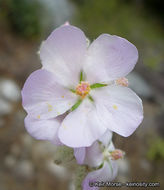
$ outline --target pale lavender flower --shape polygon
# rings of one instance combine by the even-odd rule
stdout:
[[[83,186],[83,190],[91,190],[89,189],[95,190],[99,189],[96,185],[97,182],[111,182],[116,177],[118,169],[117,160],[123,157],[123,153],[121,150],[115,149],[113,144],[111,140],[112,138],[112,133],[108,131],[99,139],[100,140],[95,142],[89,147],[75,148],[74,150],[74,154],[77,160],[78,164],[88,165],[91,168],[93,168],[93,170],[87,174],[87,175],[83,181],[82,186]]]
[[[63,25],[52,32],[48,39],[42,43],[40,50],[40,56],[42,64],[42,69],[36,71],[31,74],[25,83],[22,92],[23,105],[28,114],[25,120],[25,126],[28,132],[35,138],[53,141],[60,143],[60,141],[64,144],[71,147],[83,147],[90,146],[96,140],[100,138],[105,132],[108,129],[126,137],[132,134],[142,121],[143,117],[143,112],[142,103],[140,99],[133,91],[126,87],[126,80],[119,79],[127,75],[134,67],[138,58],[138,52],[135,46],[125,39],[117,36],[106,34],[101,35],[88,46],[86,38],[83,32],[76,27],[69,25]],[[59,118],[66,112],[64,119]]]

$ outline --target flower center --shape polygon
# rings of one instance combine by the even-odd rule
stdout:
[[[90,91],[90,86],[88,82],[81,81],[81,83],[77,85],[76,90],[76,94],[82,97],[82,99],[86,97],[86,96]]]

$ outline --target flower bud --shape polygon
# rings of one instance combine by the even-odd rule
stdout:
[[[122,159],[125,153],[121,150],[117,149],[113,150],[115,151],[110,152],[111,159],[114,160]]]

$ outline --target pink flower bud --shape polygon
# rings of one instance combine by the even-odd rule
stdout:
[[[124,154],[125,154],[122,150],[116,149],[110,153],[111,159],[113,160],[117,160],[123,158]]]

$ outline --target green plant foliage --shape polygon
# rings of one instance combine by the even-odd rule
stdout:
[[[144,63],[149,69],[154,70],[159,70],[160,66],[160,64],[161,60],[162,60],[160,56],[148,56],[150,57],[146,57]]]
[[[141,38],[136,41],[150,39],[148,40],[158,39],[162,37],[162,35],[156,35],[160,29],[158,23],[154,23],[154,20],[146,14],[142,7],[139,3],[137,4],[127,3],[126,1],[118,0],[109,0],[111,1],[104,0],[98,1],[100,0],[94,0],[79,2],[75,0],[71,0],[76,4],[79,11],[77,11],[77,16],[75,21],[78,25],[82,25],[86,32],[88,37],[92,39],[96,38],[99,34],[104,33],[114,34],[122,36],[131,40],[136,40],[136,38]],[[158,25],[154,28],[154,24]]]
[[[164,159],[164,140],[162,139],[158,139],[153,142],[152,143],[147,153],[148,160],[149,159],[153,161],[163,161]]]
[[[70,163],[74,158],[74,156],[73,149],[65,146],[60,146],[62,147],[58,147],[56,153],[55,151],[54,159],[54,163],[58,165],[66,165]]]
[[[76,168],[75,175],[75,181],[74,179],[75,183],[74,181],[75,187],[75,189],[78,190],[82,190],[82,183],[87,174],[88,173],[87,168],[86,166],[79,166]]]
[[[36,0],[37,1],[25,0],[1,0],[0,3],[1,17],[3,16],[9,24],[10,27],[11,25],[12,30],[19,35],[20,35],[27,38],[34,38],[39,36],[41,32],[41,21],[40,17],[41,11],[42,8],[40,3]]]

